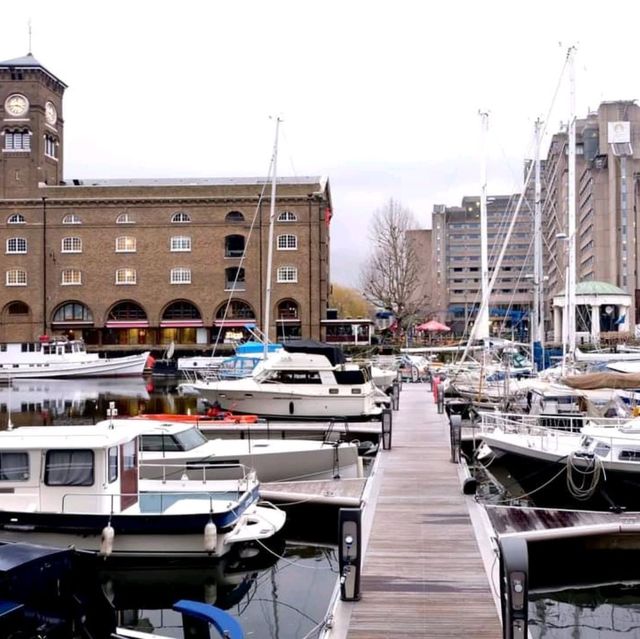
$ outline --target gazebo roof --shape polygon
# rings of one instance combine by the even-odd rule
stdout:
[[[583,281],[576,284],[576,289],[575,294],[584,296],[591,295],[618,295],[629,296],[629,294],[622,289],[615,285],[607,282],[599,281]],[[560,294],[562,296],[566,293],[564,289]]]

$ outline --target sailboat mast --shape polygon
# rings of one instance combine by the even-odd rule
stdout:
[[[487,173],[486,144],[488,128],[488,112],[481,112],[482,135],[481,142],[482,147],[481,176],[480,215],[480,253],[481,287],[482,300],[488,300],[489,291],[488,246],[487,238],[488,234],[487,225]],[[476,338],[486,340],[489,336],[489,303],[481,304],[476,322],[477,323]]]
[[[271,299],[272,273],[274,230],[276,199],[277,164],[278,140],[280,118],[276,118],[276,126],[274,146],[272,155],[271,172],[272,182],[271,189],[270,210],[267,261],[265,300],[264,312],[263,335],[264,349],[263,356],[266,360],[268,356],[270,315]]]
[[[544,280],[543,267],[542,215],[540,154],[542,123],[538,118],[535,123],[534,196],[534,266],[533,281],[534,287],[533,316],[530,328],[531,333],[532,349],[531,356],[535,355],[533,346],[537,343],[542,347],[544,342],[543,303]]]
[[[566,290],[568,308],[567,321],[567,342],[568,355],[571,359],[575,355],[576,345],[576,307],[575,300],[576,278],[576,195],[575,191],[576,183],[576,129],[575,106],[575,68],[574,59],[575,47],[570,47],[568,52],[569,72],[569,101],[570,113],[568,137],[568,222],[567,226],[568,258]]]

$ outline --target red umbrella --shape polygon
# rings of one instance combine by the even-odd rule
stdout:
[[[436,320],[430,320],[426,322],[415,327],[419,331],[440,332],[444,332],[452,330],[448,326]]]

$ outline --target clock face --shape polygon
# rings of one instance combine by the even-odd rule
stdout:
[[[13,94],[8,97],[5,102],[5,109],[10,115],[15,116],[20,116],[24,115],[27,111],[29,107],[29,103],[26,97],[20,94]]]
[[[51,125],[55,124],[57,120],[57,112],[56,108],[52,102],[47,102],[45,105],[45,118],[47,123]]]

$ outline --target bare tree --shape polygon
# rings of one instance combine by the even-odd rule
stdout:
[[[421,314],[425,314],[429,301],[429,296],[424,289],[424,276],[425,262],[417,253],[413,244],[407,236],[407,232],[417,228],[417,223],[412,212],[391,198],[384,206],[375,212],[370,225],[370,239],[372,243],[372,251],[361,272],[361,284],[364,297],[375,305],[394,311],[399,327],[406,328]]]

